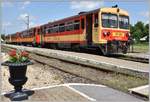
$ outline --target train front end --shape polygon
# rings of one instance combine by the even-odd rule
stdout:
[[[99,38],[102,43],[101,45],[101,49],[104,54],[121,53],[127,53],[129,46],[129,39],[130,35],[129,24],[129,16],[127,12],[123,10],[116,7],[114,8],[103,8],[99,11],[101,11],[100,14],[101,15],[99,19],[101,20],[100,25],[101,23],[100,29],[100,33]]]

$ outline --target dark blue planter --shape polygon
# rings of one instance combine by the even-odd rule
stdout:
[[[3,63],[2,64],[2,65],[7,66],[9,67],[9,71],[10,75],[9,82],[14,86],[15,92],[10,95],[10,99],[13,101],[19,101],[23,100],[28,99],[28,95],[24,92],[22,90],[22,86],[26,83],[27,79],[26,75],[27,65],[31,65],[33,63],[29,61],[28,62],[20,63],[12,63],[7,61]]]

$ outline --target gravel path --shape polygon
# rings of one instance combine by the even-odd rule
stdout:
[[[63,72],[59,70],[53,68],[46,65],[41,64],[36,62],[35,61],[33,65],[28,66],[27,73],[28,80],[24,86],[24,88],[29,89],[40,87],[44,87],[47,86],[60,84],[67,83],[92,83],[91,81],[83,78],[77,77],[79,76],[72,75],[68,73]],[[9,91],[13,89],[13,86],[8,82],[9,74],[8,67],[6,66],[2,66],[2,70],[1,68],[2,74],[2,92],[6,92]],[[7,55],[3,54],[2,55],[2,62],[6,60],[8,57]]]

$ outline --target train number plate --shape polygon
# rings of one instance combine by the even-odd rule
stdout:
[[[120,32],[115,32],[114,31],[113,36],[122,36],[120,37],[124,36],[124,33]]]

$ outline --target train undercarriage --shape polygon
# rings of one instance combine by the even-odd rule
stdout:
[[[10,44],[20,45],[29,46],[38,47],[45,48],[60,49],[66,49],[80,51],[81,49],[85,49],[87,50],[91,49],[91,50],[93,49],[100,53],[104,55],[116,54],[117,53],[122,53],[126,54],[130,46],[130,43],[126,41],[118,41],[114,40],[112,41],[108,41],[108,43],[104,44],[97,44],[87,45],[89,44],[85,45],[81,45],[77,43],[44,43],[40,44],[26,43],[12,43]]]

